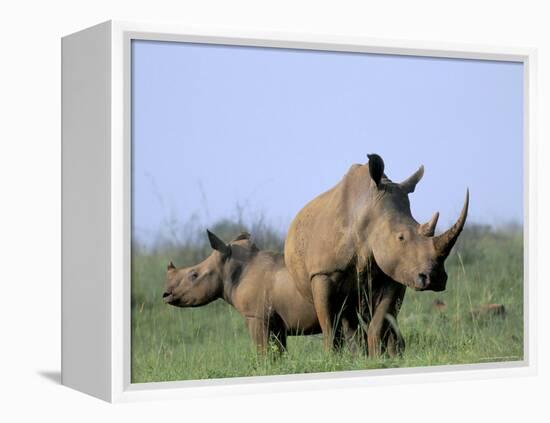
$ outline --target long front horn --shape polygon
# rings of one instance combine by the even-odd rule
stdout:
[[[461,232],[464,226],[467,216],[469,204],[469,189],[467,189],[465,201],[460,215],[456,223],[448,230],[442,234],[434,238],[434,246],[437,253],[441,257],[445,258],[449,255],[452,248],[455,244],[457,239]]]
[[[425,223],[420,225],[419,232],[420,234],[425,236],[430,237],[434,236],[435,230],[439,217],[439,212],[436,212],[429,221]]]

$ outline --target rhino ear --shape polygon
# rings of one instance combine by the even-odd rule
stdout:
[[[224,242],[218,237],[207,229],[207,233],[211,247],[215,250],[220,252],[224,256],[228,256],[231,252],[231,248]]]
[[[167,264],[167,269],[168,271],[173,270],[177,269],[176,268],[173,263],[171,259],[168,265]]]
[[[408,178],[399,184],[401,188],[404,192],[408,194],[414,192],[416,186],[419,181],[420,181],[424,174],[424,167],[422,164],[417,171]]]
[[[375,183],[378,188],[384,172],[384,163],[382,159],[379,155],[375,154],[367,154],[368,159],[369,173],[371,177]]]

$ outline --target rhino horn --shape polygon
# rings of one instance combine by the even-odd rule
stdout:
[[[439,217],[439,212],[436,212],[429,221],[425,223],[420,225],[419,232],[420,234],[425,236],[430,237],[434,236],[435,230]]]
[[[457,221],[450,229],[438,236],[434,238],[434,246],[437,253],[440,257],[445,258],[449,255],[451,250],[454,245],[464,226],[467,216],[469,204],[469,190],[467,190],[464,204],[460,215]]]
[[[419,181],[420,181],[424,174],[424,167],[422,164],[417,171],[408,178],[400,183],[399,184],[399,185],[404,192],[408,194],[414,192],[416,186]]]

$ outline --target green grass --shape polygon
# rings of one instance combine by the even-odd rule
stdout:
[[[145,382],[322,372],[395,367],[408,367],[518,360],[523,359],[523,244],[520,230],[493,231],[477,226],[465,231],[447,262],[449,278],[446,291],[440,293],[407,291],[399,320],[400,327],[407,344],[405,354],[399,358],[368,359],[360,353],[347,349],[337,353],[324,353],[320,336],[289,337],[288,351],[279,359],[257,356],[246,331],[242,317],[229,305],[220,300],[202,308],[184,309],[166,305],[161,301],[165,267],[169,258],[175,258],[178,266],[195,263],[205,257],[210,250],[198,241],[178,247],[170,246],[147,252],[142,248],[133,256],[132,275],[132,383]],[[469,312],[474,306],[489,303],[500,303],[506,306],[506,316],[471,320]],[[281,242],[273,236],[263,238],[263,245],[280,248]],[[433,305],[435,298],[444,301],[447,307],[442,311],[436,310]],[[233,227],[227,227],[226,232],[235,232]]]

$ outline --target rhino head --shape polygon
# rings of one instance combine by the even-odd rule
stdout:
[[[384,174],[384,163],[381,157],[371,153],[368,164],[371,183],[369,207],[365,219],[368,247],[377,267],[385,274],[398,282],[418,290],[442,291],[446,288],[447,275],[444,264],[464,226],[467,216],[469,201],[469,191],[467,190],[464,204],[458,220],[452,227],[440,235],[434,236],[439,213],[435,213],[429,222],[420,224],[412,217],[408,195],[413,192],[424,173],[423,165],[407,179],[400,183],[391,182]]]
[[[259,249],[251,242],[249,233],[242,233],[228,244],[207,229],[208,238],[213,251],[205,260],[193,266],[181,268],[176,268],[171,260],[167,266],[165,288],[163,295],[164,302],[171,305],[182,307],[197,307],[205,305],[219,298],[224,298],[227,291],[226,284],[232,285],[237,282],[240,275],[250,259]]]

